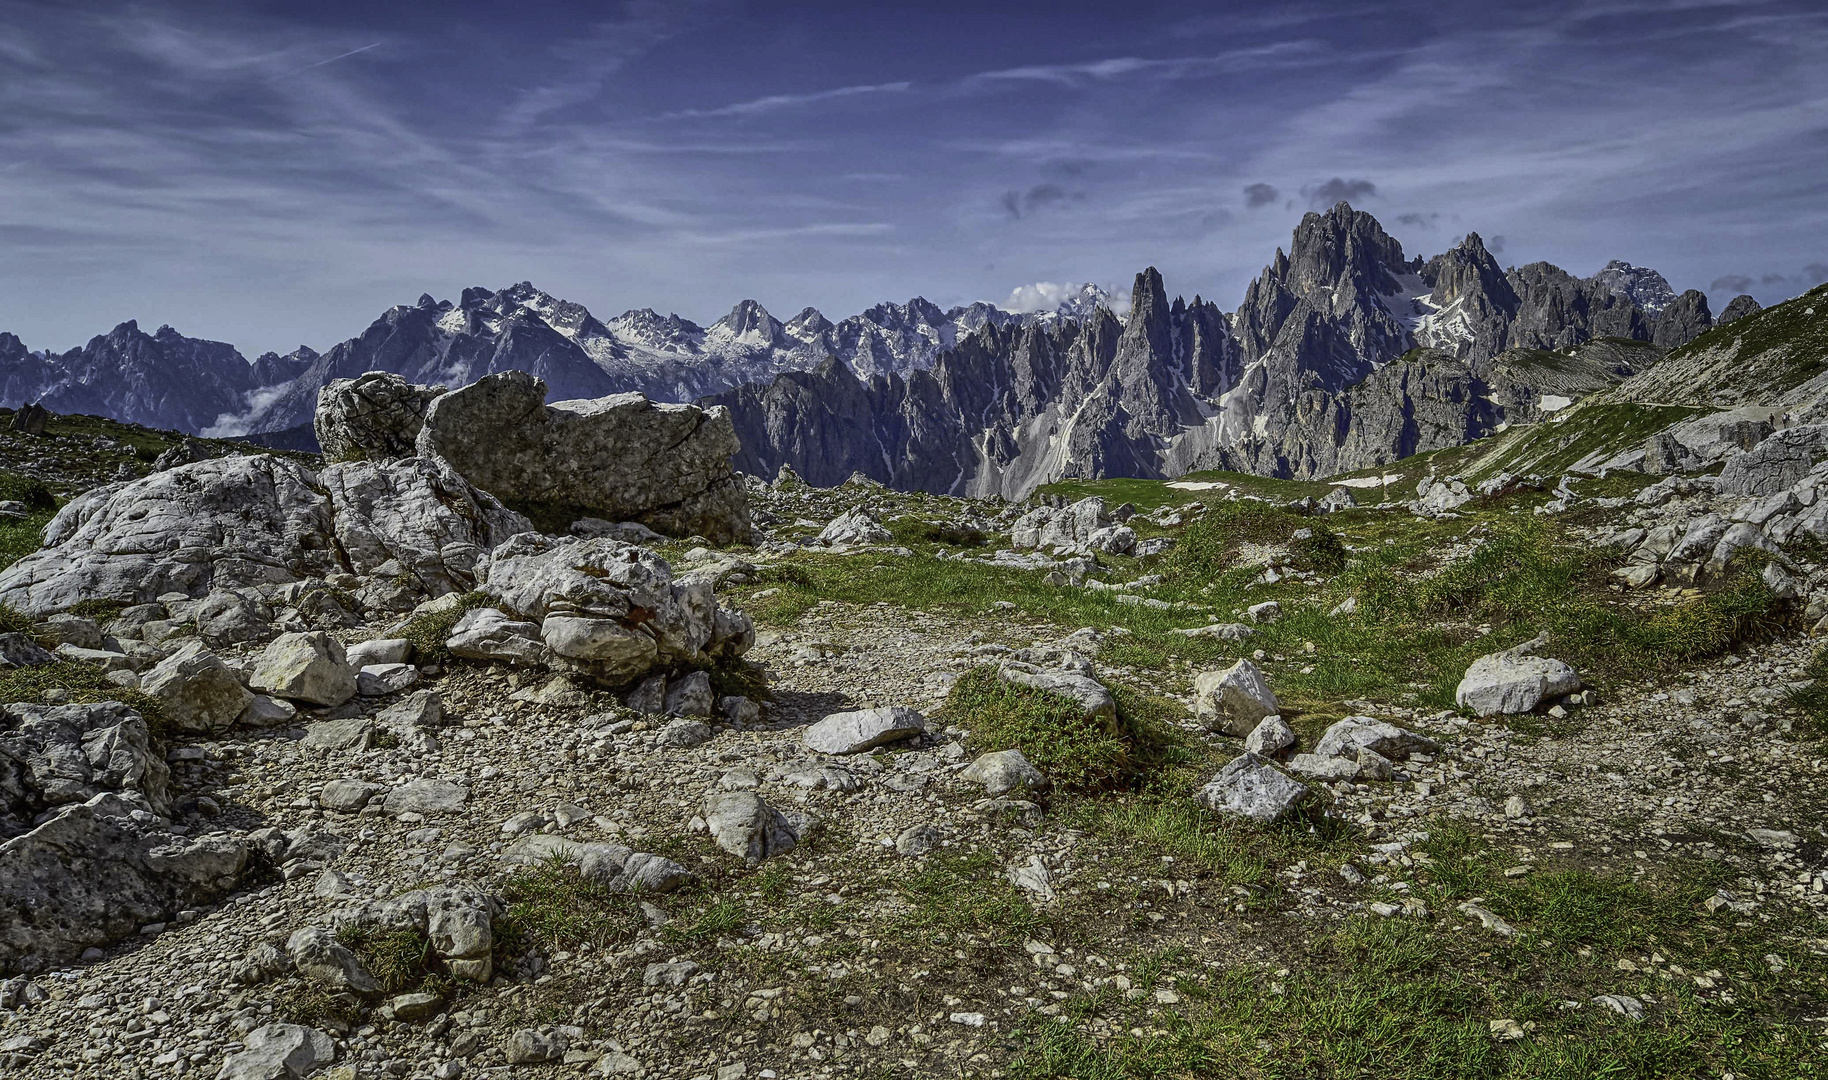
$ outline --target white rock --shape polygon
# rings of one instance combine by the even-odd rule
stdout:
[[[856,754],[892,742],[900,741],[925,732],[926,719],[917,711],[902,706],[830,714],[805,730],[801,740],[809,749],[822,753],[841,755]]]
[[[1295,744],[1296,739],[1295,733],[1280,715],[1268,715],[1245,737],[1244,750],[1261,756],[1272,757]]]
[[[749,790],[710,794],[705,801],[704,817],[711,836],[722,849],[753,866],[771,857],[791,851],[799,841],[798,832],[787,818],[767,804],[759,795]]]
[[[335,1061],[335,1045],[330,1036],[318,1030],[287,1023],[273,1023],[254,1029],[244,1039],[245,1049],[226,1058],[216,1076],[216,1080],[297,1080]]]
[[[1207,730],[1241,736],[1246,735],[1267,716],[1279,714],[1279,706],[1262,673],[1251,660],[1240,660],[1224,670],[1204,672],[1195,677],[1193,687],[1196,700],[1196,716]]]
[[[1313,752],[1316,756],[1356,759],[1360,750],[1367,749],[1389,759],[1405,760],[1413,753],[1434,754],[1440,752],[1440,744],[1436,741],[1384,721],[1362,716],[1348,716],[1330,726],[1317,743]]]
[[[962,781],[982,784],[987,795],[994,797],[1004,795],[1012,791],[1039,790],[1047,786],[1046,777],[1030,763],[1019,749],[1010,749],[982,754],[958,775]]]
[[[341,644],[324,631],[283,633],[266,647],[255,666],[248,684],[255,690],[285,699],[327,706],[341,705],[357,693],[357,675],[348,663]]]
[[[180,731],[199,733],[220,731],[229,727],[250,705],[253,698],[236,674],[199,641],[192,641],[146,672],[141,679],[141,690],[160,700],[165,717]]]
[[[1534,652],[1548,643],[1545,635],[1506,650],[1480,657],[1470,666],[1456,690],[1456,702],[1479,715],[1527,713],[1545,701],[1581,690],[1581,679],[1572,667],[1560,660],[1535,656]]]
[[[1196,793],[1195,800],[1202,806],[1224,816],[1240,816],[1262,823],[1269,823],[1279,819],[1297,807],[1309,794],[1308,789],[1256,755],[1247,752],[1229,762],[1205,785]]]

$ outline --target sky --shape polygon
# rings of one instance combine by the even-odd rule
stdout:
[[[1410,254],[1433,255],[1474,229],[1506,266],[1544,259],[1588,275],[1614,257],[1660,269],[1677,289],[1707,289],[1715,311],[1740,290],[1772,303],[1828,278],[1828,4],[1791,2],[1276,3],[927,3],[722,0],[361,2],[130,3],[0,0],[0,324],[34,348],[68,349],[128,318],[238,345],[247,356],[351,338],[390,305],[527,280],[604,318],[642,306],[708,323],[749,297],[784,319],[812,304],[834,319],[916,294],[945,305],[1052,295],[1068,282],[1123,287],[1147,264],[1161,268],[1170,291],[1231,307],[1305,213],[1343,198],[1376,215]]]

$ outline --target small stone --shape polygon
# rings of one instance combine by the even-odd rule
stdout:
[[[838,755],[857,754],[884,744],[901,740],[923,733],[926,726],[925,718],[916,710],[900,707],[891,707],[830,714],[805,730],[802,739],[805,746],[817,752]]]
[[[962,781],[983,784],[987,796],[1001,796],[1013,791],[1030,791],[1044,789],[1047,785],[1046,777],[1028,761],[1019,748],[985,753],[978,758],[959,775]]]

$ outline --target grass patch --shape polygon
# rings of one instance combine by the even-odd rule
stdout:
[[[385,931],[347,927],[338,933],[338,940],[356,954],[376,981],[383,993],[395,994],[425,989],[428,982],[435,983],[430,992],[442,992],[448,979],[430,940],[425,933],[416,929]]]
[[[514,873],[501,888],[505,909],[493,927],[498,963],[518,956],[532,948],[555,950],[588,943],[595,947],[632,940],[641,921],[635,896],[614,892],[581,876],[577,869],[556,858],[544,864]]]
[[[165,720],[159,700],[137,690],[129,690],[107,680],[102,669],[94,665],[60,660],[49,664],[0,671],[0,703],[43,703],[46,690],[63,690],[69,694],[68,703],[122,702],[146,718],[149,730],[156,736],[163,737]]]
[[[963,939],[993,947],[1010,947],[1041,934],[1049,923],[1034,909],[1020,890],[1007,882],[995,853],[984,848],[964,853],[936,853],[901,883],[899,892],[909,906],[897,920],[898,929],[939,945]]]
[[[445,662],[452,659],[445,644],[456,624],[467,611],[486,606],[491,602],[486,593],[478,590],[465,593],[446,610],[416,615],[407,620],[399,635],[411,642],[419,663]]]
[[[1016,748],[1062,791],[1099,791],[1134,787],[1155,770],[1188,761],[1190,756],[1176,733],[1149,713],[1135,694],[1120,702],[1115,717],[1087,716],[1081,703],[1064,695],[1013,685],[1000,680],[995,669],[984,665],[962,674],[951,690],[942,711],[947,722],[971,729],[970,748],[977,753]]]

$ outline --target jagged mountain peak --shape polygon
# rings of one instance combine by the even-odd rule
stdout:
[[[1605,286],[1616,295],[1626,298],[1653,316],[1660,315],[1664,309],[1677,301],[1678,297],[1666,279],[1656,270],[1616,259],[1610,261],[1589,279]]]

